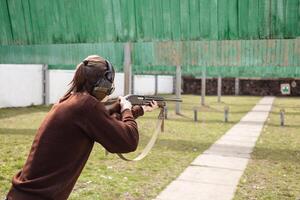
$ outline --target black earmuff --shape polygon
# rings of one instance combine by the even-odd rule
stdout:
[[[113,68],[111,64],[108,60],[105,60],[105,61],[107,65],[107,70],[104,75],[106,79],[112,83],[113,83],[114,79],[114,72]]]
[[[107,60],[105,60],[107,68],[103,75],[96,83],[94,87],[94,93],[101,92],[107,94],[105,95],[109,95],[113,93],[115,89],[114,86],[114,82],[115,72],[113,67],[111,63]]]

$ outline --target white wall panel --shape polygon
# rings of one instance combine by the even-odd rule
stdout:
[[[69,87],[68,85],[71,81],[74,75],[75,70],[49,70],[49,103],[51,104],[55,103],[65,94]]]
[[[42,71],[43,65],[14,65],[2,64],[0,67],[0,107],[12,107],[34,105],[38,105],[43,103],[43,75]],[[65,93],[69,87],[68,85],[73,78],[75,70],[48,70],[48,79],[49,103],[56,103]],[[155,77],[152,75],[135,75],[134,80],[134,94],[154,95],[155,91]],[[172,76],[158,76],[158,93],[173,93],[173,80]],[[114,97],[121,96],[124,94],[124,73],[116,73],[115,80],[115,92],[110,96]]]
[[[134,78],[134,94],[145,95],[151,95],[155,94],[155,76],[151,75],[135,75]]]
[[[158,76],[158,93],[169,94],[173,93],[173,76]]]
[[[116,97],[125,95],[124,94],[124,73],[116,73],[115,76],[115,90],[113,94],[112,93],[111,97]]]
[[[49,70],[49,102],[51,103],[55,103],[65,94],[69,87],[68,85],[71,81],[74,75],[75,70]],[[122,73],[116,73],[115,78],[115,86],[116,88],[114,92],[111,96],[113,97],[122,96],[124,91],[124,74]]]
[[[42,97],[43,90],[43,86],[42,77],[43,79],[42,71],[43,65],[30,65],[26,64],[22,65],[12,64],[0,64],[0,107],[18,107],[25,106],[43,104],[43,95]]]

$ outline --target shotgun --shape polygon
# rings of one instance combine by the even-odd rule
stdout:
[[[157,102],[159,107],[164,107],[166,104],[166,102],[182,102],[182,100],[178,98],[166,98],[158,96],[153,96],[135,95],[129,95],[125,97],[133,106],[136,105],[150,105],[150,102],[154,100],[155,101]]]
[[[183,101],[179,98],[166,98],[158,96],[152,96],[136,95],[132,95],[134,94],[125,96],[126,99],[130,102],[131,102],[132,106],[139,105],[139,106],[146,105],[150,105],[150,102],[154,100],[155,101],[157,102],[158,106],[162,108],[166,106],[166,102],[181,102]],[[118,100],[118,98],[112,98],[114,99],[109,99],[108,101],[104,103],[106,108],[112,112],[117,112],[115,111],[121,109],[114,106],[115,104]]]

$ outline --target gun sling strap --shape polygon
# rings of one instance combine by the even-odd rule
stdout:
[[[132,159],[127,158],[122,154],[117,154],[122,160],[129,161],[139,161],[146,157],[149,153],[153,147],[157,139],[160,132],[163,131],[164,121],[164,108],[162,107],[159,114],[157,123],[156,124],[155,130],[150,140],[146,146],[140,154],[136,157]]]

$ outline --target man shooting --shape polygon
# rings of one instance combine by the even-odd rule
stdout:
[[[157,104],[154,100],[148,105],[132,107],[131,103],[123,97],[119,97],[120,120],[113,116],[114,113],[106,109],[102,102],[114,91],[114,80],[115,72],[113,67],[110,62],[96,55],[88,57],[78,65],[69,90],[58,103],[54,105],[45,118],[37,132],[35,137],[28,157],[22,170],[13,177],[12,186],[7,196],[7,200],[42,200],[47,199],[60,200],[64,200],[68,198],[78,178],[88,159],[93,147],[94,142],[98,142],[108,151],[112,153],[128,153],[136,150],[138,143],[139,137],[137,125],[135,118],[141,116],[147,111],[151,111],[158,108]]]

